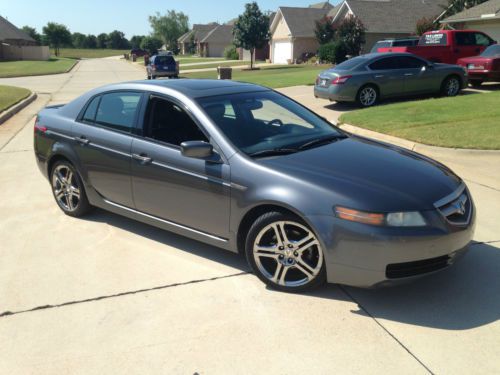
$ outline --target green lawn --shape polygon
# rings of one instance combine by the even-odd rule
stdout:
[[[64,73],[73,67],[77,61],[72,59],[59,59],[53,58],[47,61],[14,61],[0,62],[0,78],[14,77],[19,76],[31,76],[51,74]]]
[[[61,48],[59,57],[76,59],[87,58],[101,58],[113,56],[122,56],[126,53],[130,53],[130,50],[101,49],[85,49],[65,48]]]
[[[175,56],[176,61],[179,61],[179,64],[198,63],[214,61],[222,61],[226,59],[223,57],[214,57],[210,58],[198,57],[188,56],[190,57],[179,56]]]
[[[184,66],[186,65],[180,65],[181,68],[186,70],[199,69],[216,68],[220,66],[249,66],[249,61],[229,61],[227,62],[218,63],[202,64]]]
[[[0,85],[0,112],[1,112],[29,96],[32,93],[28,90],[23,88],[7,86]]]
[[[330,67],[330,65],[281,65],[264,67],[259,70],[247,71],[237,70],[233,70],[233,80],[241,81],[263,85],[272,88],[277,88],[301,85],[313,85],[318,73]],[[208,72],[198,72],[181,74],[184,78],[208,78],[217,79],[217,71],[210,71]]]
[[[451,98],[431,99],[384,105],[367,109],[359,110],[344,114],[340,117],[340,122],[399,137],[425,144],[445,147],[479,149],[500,149],[500,92],[473,94]]]

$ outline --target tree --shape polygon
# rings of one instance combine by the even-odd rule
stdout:
[[[86,40],[86,35],[83,34],[78,32],[76,32],[72,34],[72,44],[74,48],[86,48],[84,47]]]
[[[256,49],[264,47],[268,42],[270,37],[269,24],[270,23],[269,16],[261,12],[256,2],[254,2],[245,4],[245,12],[239,16],[234,25],[233,32],[235,46],[243,48],[251,51],[251,63],[250,68],[253,69],[253,65]]]
[[[97,36],[97,48],[103,49],[107,47],[108,36],[106,33],[102,33],[98,35]]]
[[[130,44],[132,49],[135,49],[140,48],[142,41],[145,37],[145,36],[138,35],[134,35],[130,40]]]
[[[116,30],[115,30],[108,34],[106,43],[106,47],[110,49],[125,49],[129,48],[129,42],[125,37],[124,33],[120,31]]]
[[[360,19],[355,16],[348,16],[342,20],[338,27],[337,32],[337,39],[343,41],[346,48],[347,55],[355,56],[359,55],[362,47],[366,40],[365,37],[365,33],[366,29]]]
[[[97,37],[94,35],[91,34],[87,35],[85,39],[84,48],[93,49],[97,48]]]
[[[153,31],[152,36],[162,40],[167,49],[171,50],[175,53],[178,53],[179,49],[177,41],[179,37],[189,31],[189,19],[187,15],[182,12],[177,12],[173,10],[169,10],[165,15],[161,15],[158,11],[155,15],[149,17],[150,24]]]
[[[50,22],[43,28],[43,32],[46,38],[49,45],[55,49],[55,55],[59,57],[59,50],[61,46],[67,45],[71,45],[71,34],[67,27],[64,25],[52,22]]]
[[[328,43],[335,39],[335,28],[332,21],[333,21],[332,17],[325,16],[319,20],[315,21],[315,35],[320,45]]]
[[[320,45],[318,52],[318,56],[321,62],[327,62],[335,64],[339,64],[346,60],[346,47],[343,41],[339,40],[334,41]]]
[[[419,19],[416,24],[416,35],[420,36],[426,32],[434,30],[436,27],[435,21],[436,17],[432,18],[428,18],[424,17],[420,19]]]
[[[158,50],[162,47],[163,43],[164,42],[160,39],[150,36],[147,36],[142,39],[140,46],[140,48],[146,50],[151,55],[152,55],[156,54]]]
[[[35,28],[28,26],[24,26],[23,25],[22,30],[31,37],[39,44],[41,43],[41,35],[37,32]]]

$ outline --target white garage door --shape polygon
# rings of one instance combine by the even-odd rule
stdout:
[[[283,42],[273,42],[273,63],[278,64],[286,64],[288,59],[292,59],[292,43],[290,42],[285,41]]]

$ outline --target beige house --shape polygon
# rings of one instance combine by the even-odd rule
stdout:
[[[194,44],[195,48],[195,53],[204,57],[223,57],[224,48],[232,44],[233,40],[232,30],[234,26],[229,24],[221,25],[214,23],[209,24],[194,24],[192,29],[180,37],[178,41],[181,54],[186,54],[190,51],[190,46]]]
[[[23,31],[19,29],[7,20],[0,16],[0,60],[48,60],[50,56],[49,47],[45,46],[37,46],[36,41]]]
[[[437,18],[447,4],[447,0],[345,0],[334,7],[328,2],[314,4],[306,8],[280,7],[271,27],[271,58],[273,62],[279,64],[300,59],[303,53],[309,52],[316,53],[319,46],[314,34],[315,22],[326,16],[331,17],[334,22],[339,23],[346,17],[354,15],[360,19],[366,28],[366,42],[361,52],[369,51],[377,41],[388,38],[406,37],[415,33],[417,21],[422,18]]]
[[[471,29],[485,32],[487,34],[495,40],[500,42],[500,0],[490,0],[481,4],[463,11],[441,21],[442,24],[447,24],[456,29]]]

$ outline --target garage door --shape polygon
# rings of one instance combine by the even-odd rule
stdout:
[[[286,64],[288,59],[292,59],[292,43],[290,42],[285,41],[283,42],[273,42],[273,63],[278,64]]]

